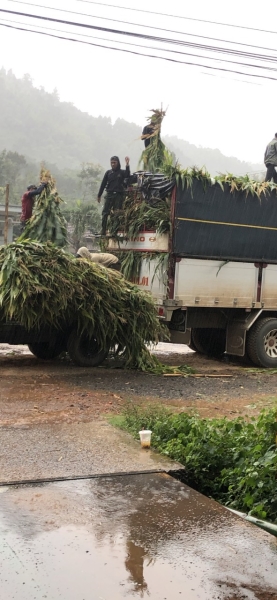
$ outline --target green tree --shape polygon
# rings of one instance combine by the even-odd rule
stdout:
[[[10,185],[10,202],[17,203],[18,199],[22,194],[22,180],[24,179],[25,169],[27,164],[26,160],[24,156],[16,152],[12,152],[5,149],[0,154],[0,187],[4,187],[8,182]]]
[[[68,222],[69,236],[69,241],[76,253],[80,245],[84,244],[84,237],[86,232],[95,233],[99,230],[100,224],[100,215],[96,205],[86,204],[79,200],[78,200],[72,209],[67,209],[64,213]]]
[[[86,201],[91,198],[96,198],[103,174],[103,170],[100,164],[95,165],[95,163],[87,162],[82,164],[81,171],[77,174],[81,182],[81,187],[83,195],[83,200]]]

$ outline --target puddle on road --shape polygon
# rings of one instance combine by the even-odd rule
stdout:
[[[1,596],[7,600],[17,599],[24,600],[118,600],[142,597],[159,600],[174,600],[182,598],[186,600],[233,600],[237,599],[262,600],[277,600],[276,588],[277,576],[277,548],[275,538],[244,521],[169,476],[161,474],[148,474],[46,484],[5,488],[0,497],[0,580]]]

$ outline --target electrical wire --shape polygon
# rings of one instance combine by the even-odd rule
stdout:
[[[269,67],[265,67],[261,65],[254,65],[250,63],[244,63],[237,61],[233,61],[223,58],[225,59],[214,57],[206,57],[202,55],[197,54],[188,52],[181,52],[183,51],[156,47],[157,46],[152,46],[136,44],[133,42],[126,42],[94,36],[93,37],[87,34],[80,34],[76,33],[74,34],[91,39],[94,39],[102,41],[135,47],[143,49],[148,49],[160,51],[172,54],[176,54],[186,56],[191,56],[196,58],[207,59],[213,61],[228,63],[239,65],[242,67],[247,67],[263,69],[267,70],[276,71],[276,68]],[[70,34],[70,32],[65,30],[56,29],[37,25],[33,26],[41,30],[43,28],[50,31],[61,33]],[[2,24],[8,23],[17,24],[21,25],[26,26],[26,24],[20,21],[12,21],[8,19],[1,19],[5,22]]]
[[[97,44],[69,37],[59,36],[52,34],[44,32],[40,32],[33,30],[21,27],[17,27],[10,25],[0,23],[0,26],[21,31],[52,37],[57,39],[80,43],[106,49],[111,50],[119,51],[149,58],[152,58],[160,60],[165,60],[174,63],[203,68],[210,69],[217,71],[228,72],[241,75],[246,76],[275,81],[277,81],[277,78],[265,75],[257,74],[251,74],[235,70],[228,69],[221,67],[217,67],[209,65],[196,63],[185,61],[181,61],[171,58],[148,54],[141,53],[136,51],[130,50],[109,46]],[[11,12],[9,11],[4,11],[0,8],[0,12]],[[55,19],[46,19],[48,20],[55,21]],[[43,16],[38,18],[44,18]]]
[[[202,35],[179,31],[162,28],[154,26],[148,25],[125,21],[117,19],[84,13],[53,7],[27,2],[20,0],[7,0],[18,4],[22,4],[35,7],[36,8],[44,8],[42,9],[57,11],[65,13],[74,14],[81,16],[84,16],[92,18],[96,18],[101,20],[112,21],[126,25],[130,25],[149,29],[153,29],[157,31],[162,31],[167,33],[171,33],[181,35],[186,35],[191,37],[195,37],[219,42],[227,43],[264,50],[273,51],[277,52],[276,49],[248,44],[241,42],[236,42],[231,40],[227,40],[219,38],[210,37]]]
[[[16,11],[12,11],[4,9],[0,9],[0,12],[36,19],[69,25],[76,27],[80,27],[95,30],[126,36],[134,37],[138,39],[145,39],[153,41],[163,42],[178,45],[187,46],[204,49],[213,52],[243,56],[252,59],[263,61],[272,61],[276,62],[277,58],[276,56],[257,55],[257,54],[222,48],[202,45],[184,41],[182,40],[175,40],[171,38],[164,38],[156,36],[127,31],[125,30],[120,30],[92,25],[85,23],[75,22],[52,18],[46,16],[23,13]]]
[[[184,16],[182,15],[175,15],[171,14],[152,11],[147,10],[116,5],[93,1],[91,0],[75,0],[78,2],[109,7],[114,8],[118,8],[122,10],[126,10],[145,13],[145,14],[149,14],[187,20],[217,25],[235,28],[244,29],[251,31],[255,31],[259,32],[268,33],[276,35],[277,31],[273,31],[256,28],[239,25],[231,24],[220,22],[202,19]],[[15,0],[9,0],[12,1],[17,1]]]

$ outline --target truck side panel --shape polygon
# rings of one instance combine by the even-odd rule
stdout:
[[[166,297],[167,289],[167,273],[165,269],[166,265],[162,268],[159,259],[153,259],[151,260],[143,259],[141,265],[140,277],[132,282],[136,283],[143,290],[151,292],[154,299],[157,304],[161,304]]]
[[[212,260],[190,259],[183,258],[176,263],[175,272],[175,288],[174,299],[182,302],[182,306],[223,307],[236,307],[251,308],[257,304],[258,270],[252,263],[227,262]]]
[[[262,280],[261,295],[261,299],[262,307],[266,309],[277,309],[277,265],[270,264],[263,268]]]
[[[277,263],[277,199],[276,190],[269,191],[258,198],[245,191],[231,190],[229,185],[225,184],[222,189],[218,182],[212,185],[208,183],[204,186],[201,181],[194,180],[191,188],[183,189],[181,184],[178,185],[177,191],[173,232],[173,252],[179,255],[194,258],[204,258],[239,261],[244,262],[264,262]]]

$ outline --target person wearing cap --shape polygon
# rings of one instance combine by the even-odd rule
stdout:
[[[28,185],[27,190],[23,195],[21,200],[22,210],[20,220],[22,224],[22,230],[24,230],[27,221],[31,218],[34,204],[35,196],[39,195],[47,185],[47,181],[43,183],[41,183],[39,187],[35,185]]]
[[[77,258],[84,258],[92,262],[100,264],[104,267],[120,271],[121,265],[120,261],[115,255],[108,253],[100,253],[102,252],[94,253],[90,253],[86,247],[80,247],[76,255]]]
[[[277,184],[277,174],[275,168],[277,165],[277,133],[275,133],[275,136],[271,142],[267,145],[264,156],[264,162],[267,169],[265,181],[270,181],[273,179],[274,184]]]
[[[102,213],[102,222],[101,235],[106,236],[107,221],[112,209],[115,212],[122,209],[124,195],[124,180],[130,177],[129,157],[125,157],[126,168],[121,170],[121,165],[118,156],[112,156],[110,160],[111,168],[105,174],[99,189],[97,201],[100,203],[102,194],[106,190],[104,205]]]

